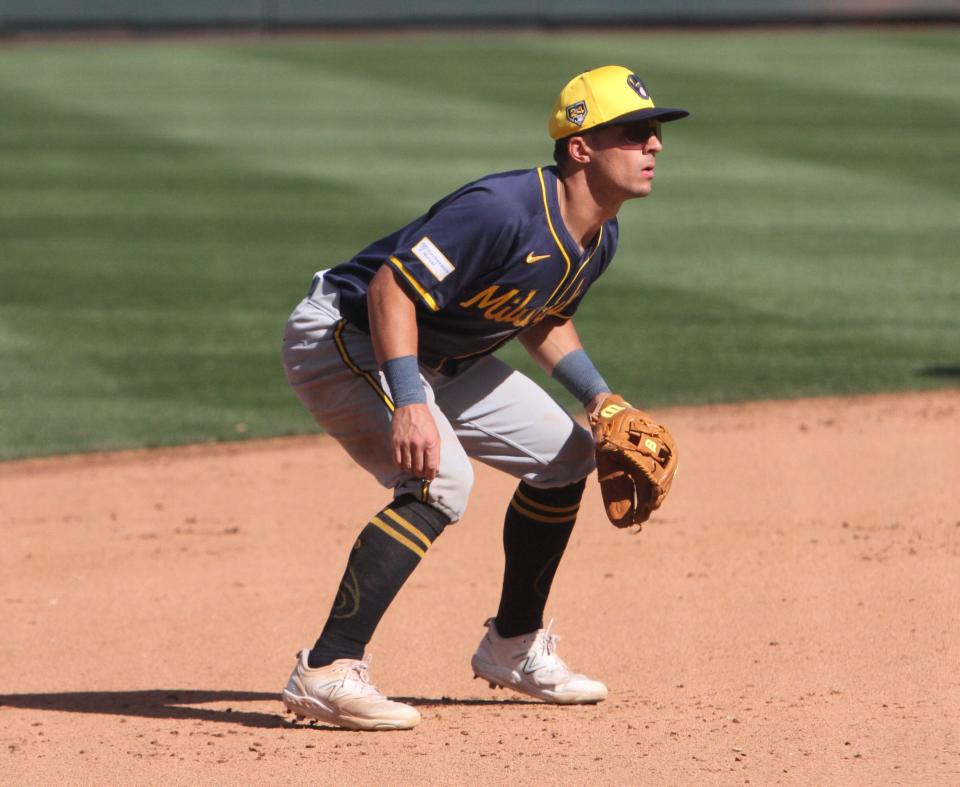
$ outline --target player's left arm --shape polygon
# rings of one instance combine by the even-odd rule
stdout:
[[[572,320],[562,320],[550,317],[523,331],[517,338],[531,356],[544,371],[558,381],[582,403],[588,413],[592,412],[603,397],[610,394],[611,390],[593,364],[586,353]]]

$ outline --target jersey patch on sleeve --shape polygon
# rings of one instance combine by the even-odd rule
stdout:
[[[411,250],[414,254],[432,274],[439,281],[443,281],[456,267],[428,237],[424,236]]]

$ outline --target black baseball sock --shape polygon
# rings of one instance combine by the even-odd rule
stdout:
[[[428,548],[450,521],[445,514],[408,494],[396,500],[372,518],[360,534],[353,547],[334,603],[325,626],[309,655],[309,667],[320,667],[340,658],[361,659],[378,623],[400,588],[419,563]]]
[[[511,637],[535,631],[543,626],[543,613],[554,576],[574,525],[585,485],[584,480],[564,487],[545,489],[535,488],[521,481],[507,510],[503,535],[505,566],[502,594],[495,623],[497,631],[502,637]]]

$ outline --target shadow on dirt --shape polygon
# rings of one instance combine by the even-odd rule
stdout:
[[[221,722],[257,728],[295,728],[308,726],[293,721],[285,716],[279,701],[279,693],[166,689],[121,692],[76,692],[0,695],[0,707],[80,713],[110,714],[136,717]],[[541,704],[521,699],[500,699],[400,697],[398,701],[417,706],[485,706]],[[271,713],[237,709],[236,704],[267,701],[277,702],[278,713]],[[234,703],[226,708],[195,707],[208,703]]]
[[[112,714],[125,716],[225,722],[260,728],[278,728],[290,725],[279,713],[275,714],[241,710],[234,706],[223,708],[192,707],[207,703],[236,703],[276,701],[280,709],[278,693],[165,689],[143,691],[95,692],[76,692],[0,695],[0,707],[10,707],[80,713]]]

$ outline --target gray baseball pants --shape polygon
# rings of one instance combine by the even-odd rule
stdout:
[[[390,434],[391,410],[384,398],[390,392],[377,364],[369,336],[343,320],[338,307],[339,291],[324,282],[322,270],[310,293],[290,315],[284,335],[282,357],[289,382],[318,424],[344,447],[351,457],[398,497],[409,493],[438,508],[455,522],[463,516],[474,479],[469,457],[501,470],[538,488],[562,487],[580,480],[594,469],[594,439],[536,383],[493,356],[482,357],[450,377],[421,368],[421,378],[441,439],[439,473],[428,485],[394,465]]]

